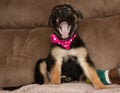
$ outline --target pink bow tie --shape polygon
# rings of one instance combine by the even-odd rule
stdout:
[[[72,39],[66,40],[62,40],[58,39],[56,35],[55,34],[51,34],[50,36],[51,40],[51,42],[62,46],[64,48],[68,50],[70,49],[71,42],[74,40],[77,34],[76,32],[71,38]]]

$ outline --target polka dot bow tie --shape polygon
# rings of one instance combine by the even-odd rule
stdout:
[[[62,46],[64,48],[68,50],[70,49],[71,42],[74,40],[77,34],[76,32],[69,40],[62,40],[58,39],[56,35],[55,34],[51,34],[50,36],[51,40],[51,42]]]

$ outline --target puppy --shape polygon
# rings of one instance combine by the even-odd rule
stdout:
[[[81,13],[73,8],[72,6],[65,4],[61,5],[59,5],[54,8],[53,9],[51,15],[49,19],[49,25],[53,28],[53,32],[50,37],[51,39],[51,49],[47,58],[38,60],[37,64],[36,62],[34,77],[35,81],[34,83],[43,84],[49,84],[47,83],[55,84],[59,84],[63,82],[68,82],[76,80],[79,80],[82,75],[85,74],[85,75],[92,83],[95,88],[98,89],[106,88],[106,86],[104,86],[97,75],[95,67],[93,63],[90,59],[86,48],[84,43],[79,36],[77,32],[79,25],[79,20],[83,19],[83,17]],[[2,89],[9,90],[14,90],[20,88],[21,86],[17,87],[8,87]]]
[[[79,80],[80,76],[84,73],[86,77],[90,80],[95,88],[98,89],[106,88],[102,83],[97,75],[95,67],[93,63],[90,59],[86,48],[84,43],[79,36],[77,32],[79,25],[79,20],[83,19],[83,17],[81,13],[73,8],[72,6],[65,4],[61,5],[59,5],[54,8],[53,8],[49,21],[49,25],[53,28],[53,32],[50,37],[51,39],[51,49],[47,58],[46,59],[42,59],[38,61],[36,66],[35,73],[35,79],[36,83],[42,84],[49,83],[49,82],[53,84],[61,84],[59,83],[66,81],[64,82],[75,80]],[[49,80],[48,78],[49,76]],[[48,75],[49,74],[51,75]]]

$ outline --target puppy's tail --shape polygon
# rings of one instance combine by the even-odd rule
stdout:
[[[23,86],[18,86],[14,87],[4,87],[1,89],[11,91],[16,90],[22,87]]]
[[[26,84],[26,85],[14,86],[2,87],[3,90],[13,91],[18,89],[24,86],[28,85],[30,84]],[[33,83],[29,83],[31,84],[35,84],[35,82]]]

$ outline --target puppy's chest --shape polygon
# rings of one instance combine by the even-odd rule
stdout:
[[[55,59],[57,61],[61,61],[62,63],[63,60],[66,61],[69,59],[74,60],[75,59],[85,59],[87,55],[87,51],[85,47],[81,47],[67,50],[60,47],[54,47],[51,52],[51,54]],[[72,58],[73,59],[71,59],[71,58]]]

